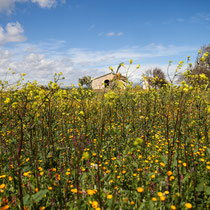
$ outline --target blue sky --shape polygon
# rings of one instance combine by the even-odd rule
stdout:
[[[174,1],[164,0],[0,0],[0,74],[1,78],[9,68],[17,72],[25,72],[29,80],[37,79],[40,83],[46,83],[52,79],[54,73],[62,71],[66,78],[65,84],[77,83],[79,77],[86,75],[94,77],[109,72],[108,66],[116,67],[121,61],[128,65],[129,59],[133,59],[134,65],[141,64],[141,68],[131,76],[131,80],[138,82],[145,71],[149,68],[160,67],[165,71],[169,60],[173,61],[171,72],[180,60],[186,61],[186,56],[190,55],[193,63],[201,45],[206,45],[210,43],[210,0],[178,0]]]

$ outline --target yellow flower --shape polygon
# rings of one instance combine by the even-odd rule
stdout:
[[[58,88],[58,84],[57,83],[53,83],[52,86],[53,89],[57,89]]]
[[[186,203],[185,206],[186,208],[191,209],[192,208],[192,204],[190,203]]]
[[[76,189],[71,189],[72,194],[73,193],[77,193],[77,189],[75,188]]]
[[[203,55],[200,60],[203,61],[207,60],[206,59]]]
[[[171,181],[175,179],[174,176],[172,176],[168,179]]]
[[[96,191],[94,190],[89,189],[86,191],[88,195],[92,195],[96,193]]]
[[[5,184],[1,184],[0,187],[0,189],[3,189],[7,186]]]
[[[200,74],[199,77],[200,75],[200,79],[204,80],[208,80],[208,76],[207,78],[205,74]]]
[[[52,187],[48,187],[48,190],[52,190]]]
[[[155,177],[154,173],[152,176],[151,174],[151,178],[154,179]]]
[[[183,166],[186,167],[188,165],[185,163],[183,163]]]
[[[66,175],[70,175],[70,172],[66,172]]]
[[[167,174],[169,176],[170,176],[174,173],[172,171],[168,171]]]
[[[24,176],[26,177],[27,176],[31,173],[29,172],[24,172],[23,175]]]
[[[176,210],[176,208],[173,204],[171,207],[172,210]]]
[[[12,104],[12,108],[15,108],[19,105],[17,104],[19,103],[15,102],[13,103]]]
[[[108,194],[110,195],[107,195],[107,199],[112,199],[112,195]]]
[[[137,187],[137,192],[143,192],[145,190],[141,187],[139,187],[138,189]]]
[[[5,205],[5,206],[1,208],[1,210],[5,210],[10,208],[9,205]]]
[[[41,206],[39,210],[44,210],[45,209],[44,205],[42,208]]]
[[[156,202],[157,200],[157,198],[156,197],[152,197],[152,201]]]
[[[165,164],[162,162],[159,164],[163,167],[165,167]]]
[[[134,63],[133,62],[132,58],[131,60],[130,58],[130,64]]]
[[[163,196],[161,196],[160,199],[161,201],[165,201],[166,198]]]
[[[10,103],[11,99],[10,101],[10,98],[5,98],[7,99],[3,102],[7,104]]]
[[[98,202],[97,201],[93,201],[92,203],[92,207],[96,209],[98,206]]]
[[[159,197],[163,196],[163,193],[161,192],[159,192],[157,193]]]

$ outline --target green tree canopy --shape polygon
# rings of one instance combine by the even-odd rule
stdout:
[[[89,76],[85,76],[81,78],[80,77],[78,81],[82,86],[86,86],[87,88],[91,88],[91,77]]]
[[[148,69],[145,73],[144,75],[149,85],[150,86],[154,88],[160,88],[167,84],[168,83],[166,79],[165,73],[162,70],[162,69],[155,67],[157,68],[152,69]]]

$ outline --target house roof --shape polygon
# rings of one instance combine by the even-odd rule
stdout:
[[[115,75],[115,74],[111,72],[112,73],[108,73],[104,75],[102,75],[93,79],[92,80],[92,81],[100,78],[111,74],[114,75]]]
[[[113,75],[117,75],[116,74],[111,72],[112,73],[108,73],[104,75],[102,75],[93,79],[92,80],[92,81],[100,78],[111,74]],[[123,79],[126,79],[126,77],[121,75],[122,80]]]

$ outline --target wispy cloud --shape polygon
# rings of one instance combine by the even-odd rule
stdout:
[[[56,0],[30,0],[33,2],[31,3],[36,3],[42,8],[50,8],[56,5]]]
[[[210,22],[210,13],[204,13],[200,12],[202,13],[198,13],[193,16],[190,18],[191,22],[196,23],[203,21],[206,22]]]
[[[19,22],[15,22],[17,23],[8,23],[6,26],[6,30],[4,30],[0,25],[0,44],[5,44],[9,42],[21,42],[26,40],[26,37],[24,35],[24,31],[22,27]]]
[[[42,8],[48,8],[55,7],[60,1],[63,4],[67,3],[66,2],[66,0],[0,0],[0,12],[7,12],[8,14],[13,13],[11,12],[15,9],[15,5],[19,3],[30,3],[28,2],[34,3],[38,5]]]
[[[122,32],[109,32],[105,35],[108,37],[118,37],[124,35],[124,33]]]

